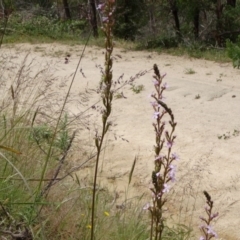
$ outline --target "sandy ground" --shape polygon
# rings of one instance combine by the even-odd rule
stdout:
[[[231,64],[192,59],[187,57],[176,57],[163,54],[146,52],[137,52],[115,49],[113,73],[115,81],[123,74],[121,81],[126,81],[141,71],[150,70],[155,62],[163,73],[167,73],[165,80],[169,86],[165,94],[167,104],[173,110],[177,124],[177,139],[173,149],[180,157],[177,175],[177,181],[168,195],[172,198],[168,207],[170,212],[177,215],[180,222],[187,224],[192,223],[196,228],[200,225],[199,216],[203,215],[205,202],[202,192],[207,189],[215,203],[215,209],[220,215],[215,227],[221,239],[240,240],[240,185],[239,181],[240,157],[240,70],[234,69]],[[139,195],[145,192],[150,197],[149,189],[154,156],[153,148],[154,142],[154,134],[152,126],[153,118],[153,110],[150,104],[153,87],[152,71],[134,81],[134,85],[143,85],[144,89],[139,94],[134,93],[128,85],[120,90],[126,98],[116,99],[113,103],[113,111],[111,119],[114,125],[107,137],[100,168],[101,172],[99,178],[101,184],[106,185],[119,195],[123,195],[127,186],[128,176],[135,156],[137,156],[137,162],[129,192],[131,196]],[[101,78],[100,66],[103,67],[104,55],[103,50],[97,47],[88,47],[83,58],[70,94],[74,101],[67,103],[67,108],[70,115],[81,114],[85,122],[80,128],[79,140],[88,154],[93,151],[95,129],[99,129],[98,111],[91,108],[98,101],[101,97],[94,92]],[[63,46],[55,44],[43,45],[26,45],[4,46],[1,53],[15,58],[11,61],[20,62],[29,50],[29,58],[34,58],[37,64],[33,65],[39,69],[46,63],[51,68],[51,72],[57,79],[50,91],[57,92],[54,101],[63,99],[71,80],[71,76],[75,71],[83,46]],[[92,174],[92,168],[84,168],[85,174]],[[65,64],[65,56],[70,53],[69,61]],[[188,74],[191,70],[196,72],[192,74]]]

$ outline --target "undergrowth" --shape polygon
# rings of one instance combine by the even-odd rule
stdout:
[[[32,13],[26,13],[26,11],[14,12],[8,18],[6,30],[3,33],[4,25],[4,19],[1,20],[2,29],[0,37],[4,34],[3,43],[31,43],[35,44],[42,43],[48,43],[57,42],[69,45],[78,45],[79,43],[84,44],[87,38],[90,26],[87,20],[60,20],[56,17],[42,14],[37,15],[32,9]],[[174,55],[186,55],[195,58],[203,58],[203,59],[221,62],[229,62],[230,60],[225,49],[217,48],[213,46],[199,43],[197,41],[192,43],[180,43],[175,37],[161,36],[162,37],[151,39],[146,41],[138,40],[132,41],[115,38],[115,45],[122,48],[134,50],[144,50],[162,52]],[[100,47],[104,47],[104,35],[101,31],[98,38],[91,38],[88,44],[91,45],[95,45]]]

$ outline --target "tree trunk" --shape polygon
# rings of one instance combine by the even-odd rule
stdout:
[[[217,0],[216,3],[216,9],[215,9],[217,21],[216,24],[216,35],[215,37],[217,45],[221,47],[223,45],[222,41],[222,38],[220,36],[223,30],[223,18],[222,20],[223,10],[224,4],[222,4],[221,0]]]
[[[223,6],[224,6],[221,2],[221,0],[217,0],[216,3],[216,10],[215,8],[216,16],[217,20],[216,29],[218,32],[219,33],[221,33],[222,29],[222,22]]]
[[[93,32],[93,36],[96,38],[98,38],[98,29],[97,20],[96,7],[95,0],[89,0],[90,12],[90,19],[92,27]]]
[[[178,37],[181,38],[180,25],[178,14],[178,10],[176,2],[176,0],[170,0],[170,5],[171,11],[173,15],[175,24],[175,30]]]
[[[70,20],[71,19],[71,15],[69,7],[68,0],[63,0],[63,4],[65,12],[66,19]]]
[[[199,7],[196,7],[194,13],[193,19],[194,29],[194,34],[195,40],[197,40],[199,36],[199,19],[200,11]]]
[[[156,27],[155,12],[155,1],[153,0],[151,2],[150,0],[149,9],[149,15],[150,25],[152,32],[154,35],[155,37],[156,31]]]

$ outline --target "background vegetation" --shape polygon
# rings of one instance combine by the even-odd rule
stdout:
[[[191,45],[196,42],[218,47],[224,47],[227,39],[235,42],[240,32],[239,28],[240,24],[239,12],[240,8],[240,1],[234,0],[156,0],[117,0],[116,3],[114,32],[115,36],[128,40],[137,41],[147,48],[158,47],[175,47],[180,44]],[[32,0],[21,0],[17,1],[7,0],[1,0],[1,18],[8,18],[9,24],[7,33],[10,34],[18,33],[30,35],[45,35],[51,38],[56,39],[67,34],[74,36],[78,36],[92,28],[94,32],[94,36],[98,37],[99,28],[102,24],[100,18],[101,13],[96,6],[102,2],[98,0]]]
[[[115,21],[113,32],[116,38],[134,42],[136,49],[175,49],[174,52],[179,53],[176,49],[181,49],[194,57],[209,57],[206,52],[214,53],[218,50],[218,55],[225,55],[224,47],[228,47],[227,55],[233,60],[236,67],[236,59],[239,59],[239,54],[236,53],[235,44],[238,40],[238,36],[240,32],[240,19],[239,15],[240,7],[240,1],[236,0],[127,0],[116,0]],[[101,38],[101,31],[98,31],[102,25],[101,13],[98,7],[103,1],[97,0],[21,0],[17,1],[7,0],[0,0],[0,40],[6,43],[9,42],[38,41],[84,41],[91,29],[95,38]],[[225,45],[228,40],[229,44]],[[3,40],[3,33],[5,36]]]

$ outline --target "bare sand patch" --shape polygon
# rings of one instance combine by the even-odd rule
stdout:
[[[177,135],[175,151],[180,157],[177,175],[177,182],[172,187],[172,200],[169,205],[169,210],[173,213],[177,212],[181,222],[189,222],[192,218],[193,225],[197,228],[200,222],[198,217],[203,214],[205,202],[202,192],[207,189],[215,203],[215,210],[221,213],[215,228],[222,239],[240,239],[240,190],[239,172],[240,164],[240,71],[233,68],[231,64],[226,63],[222,64],[204,60],[193,59],[186,57],[177,57],[151,52],[140,52],[115,49],[113,73],[115,81],[123,74],[123,81],[127,80],[144,70],[150,70],[155,62],[161,71],[167,73],[165,80],[169,86],[166,95],[166,102],[173,111],[178,124],[176,129]],[[129,191],[132,196],[146,192],[150,196],[149,186],[151,182],[151,174],[154,156],[153,148],[154,142],[154,134],[152,126],[153,118],[153,113],[150,103],[150,95],[153,90],[152,71],[134,81],[134,85],[143,85],[144,89],[140,93],[136,94],[127,86],[121,90],[126,98],[116,99],[113,103],[113,113],[111,119],[114,125],[106,140],[106,146],[100,166],[101,170],[99,178],[102,185],[106,184],[111,189],[123,195],[127,186],[128,176],[134,157],[138,156],[136,168],[134,172],[132,185]],[[101,78],[101,67],[103,67],[104,51],[98,47],[87,47],[70,95],[71,100],[67,105],[67,109],[70,115],[76,115],[82,113],[88,120],[88,124],[79,127],[79,136],[84,139],[86,152],[93,151],[93,140],[94,134],[100,123],[97,112],[91,108],[101,97],[93,91],[98,85]],[[3,46],[1,54],[12,56],[12,61],[19,64],[29,51],[29,58],[33,58],[39,63],[33,67],[40,69],[43,64],[49,64],[52,74],[58,79],[52,87],[52,91],[59,93],[54,96],[53,102],[64,98],[72,76],[76,68],[83,46],[67,46],[56,44],[44,44],[38,45],[21,44],[13,46]],[[91,167],[83,170],[91,175]],[[189,69],[196,73],[189,74]],[[78,101],[82,101],[79,106]]]

